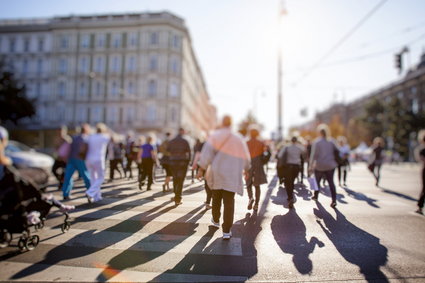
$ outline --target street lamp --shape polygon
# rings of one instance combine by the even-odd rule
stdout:
[[[282,45],[280,32],[282,27],[282,22],[283,16],[287,14],[285,2],[285,0],[280,1],[280,9],[278,17],[278,75],[277,87],[278,89],[277,99],[278,113],[278,119],[277,138],[280,142],[283,138],[283,126],[282,105],[283,101],[282,88],[282,54],[281,45]]]

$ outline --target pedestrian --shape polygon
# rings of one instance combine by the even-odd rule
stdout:
[[[170,154],[168,150],[168,146],[170,139],[170,134],[168,131],[165,135],[165,139],[164,140],[159,147],[159,152],[160,152],[162,156],[161,155],[160,163],[162,167],[165,171],[165,180],[163,185],[162,186],[163,192],[171,190],[170,189],[169,184],[171,180],[172,176],[172,173],[170,167]]]
[[[294,190],[294,184],[297,177],[301,169],[302,161],[306,155],[306,151],[304,147],[298,143],[298,139],[295,135],[291,139],[291,143],[283,149],[286,153],[286,168],[284,184],[285,184],[285,189],[287,193],[288,206],[291,210],[294,206],[295,201],[293,192]]]
[[[149,134],[146,139],[146,143],[142,144],[140,147],[139,158],[137,159],[141,160],[141,175],[139,181],[139,189],[141,190],[145,183],[146,176],[148,180],[147,185],[147,190],[151,190],[151,187],[153,183],[153,171],[154,165],[158,163],[157,158],[157,152],[156,147],[153,143],[153,137]]]
[[[105,174],[105,162],[107,147],[110,140],[110,136],[107,132],[107,128],[105,124],[99,122],[96,126],[96,133],[90,136],[87,141],[88,147],[87,155],[86,160],[87,167],[90,173],[91,185],[89,189],[86,193],[87,198],[89,203],[94,202],[102,200],[101,191],[101,186],[104,180]]]
[[[85,160],[87,152],[87,140],[89,136],[90,132],[90,124],[83,124],[81,127],[81,133],[76,135],[72,137],[69,156],[65,170],[64,182],[62,187],[63,195],[63,200],[69,200],[71,191],[73,186],[73,181],[72,177],[75,171],[78,171],[79,175],[83,180],[87,190],[90,188],[91,184],[88,171],[84,160]]]
[[[348,185],[346,185],[347,175],[347,171],[349,170],[350,166],[349,158],[350,152],[350,148],[347,142],[347,141],[346,137],[343,136],[337,137],[339,154],[341,162],[338,166],[338,182],[340,187],[342,183],[344,187]]]
[[[314,172],[317,184],[319,184],[322,178],[326,179],[326,180],[329,185],[332,200],[331,205],[332,208],[335,208],[337,204],[336,201],[336,190],[334,182],[334,171],[338,164],[337,163],[335,155],[339,153],[337,148],[334,142],[330,137],[330,131],[328,126],[324,124],[320,124],[318,127],[319,137],[313,142],[310,161],[309,176]],[[317,201],[319,194],[319,190],[314,192],[312,199]]]
[[[383,145],[384,147],[384,141],[382,137],[375,137],[373,141],[372,151],[371,158],[369,162],[368,169],[370,170],[374,177],[376,181],[375,185],[379,187],[380,175],[381,167],[382,167],[384,160],[384,151]]]
[[[420,194],[418,202],[417,201],[418,209],[415,211],[418,213],[423,214],[423,210],[425,198],[425,130],[421,130],[418,134],[418,138],[419,144],[417,148],[415,150],[415,156],[418,162],[422,163],[422,190]]]
[[[276,157],[277,162],[276,163],[276,168],[277,174],[279,181],[279,185],[281,185],[284,183],[285,175],[286,171],[287,173],[286,166],[286,157],[285,150],[284,150],[287,144],[286,142],[282,141],[278,146]]]
[[[194,156],[192,164],[192,171],[197,173],[198,175],[198,172],[199,168],[198,163],[204,144],[205,144],[206,136],[204,133],[201,133],[200,137],[198,138],[194,148]],[[212,198],[212,192],[208,184],[206,179],[204,177],[204,186],[206,194],[206,200],[204,203],[206,209],[210,209],[212,208],[211,204]]]
[[[264,169],[265,162],[263,161],[263,157],[264,153],[268,151],[267,145],[260,139],[259,134],[259,130],[257,126],[251,125],[249,131],[250,138],[247,142],[247,146],[250,154],[251,164],[246,182],[248,195],[249,199],[247,209],[257,211],[258,209],[260,197],[261,193],[260,186],[267,183],[266,175]],[[252,187],[255,186],[255,199],[254,199]]]
[[[222,226],[223,232],[223,239],[228,240],[232,237],[231,228],[233,224],[234,216],[234,201],[235,192],[243,196],[243,174],[246,176],[251,164],[250,155],[247,145],[241,135],[232,131],[232,117],[225,115],[222,121],[222,127],[218,129],[209,137],[202,150],[200,159],[198,163],[199,167],[198,178],[202,178],[207,167],[210,166],[210,174],[205,177],[212,191],[212,226],[219,228],[220,226],[221,206],[224,205],[223,214],[223,222]]]
[[[55,155],[54,153],[55,160],[51,170],[53,174],[58,181],[58,190],[61,190],[64,182],[66,164],[69,157],[72,139],[67,133],[67,129],[64,125],[59,131],[56,143],[55,150]]]
[[[191,159],[191,151],[189,143],[183,136],[185,134],[185,130],[181,127],[176,137],[170,141],[168,145],[167,150],[170,154],[170,168],[172,172],[173,177],[174,199],[176,206],[182,204],[182,193],[184,181],[186,176],[189,163]]]
[[[122,143],[118,142],[118,140],[116,136],[112,135],[110,141],[108,145],[108,156],[110,167],[110,171],[109,169],[110,175],[109,182],[112,182],[114,179],[115,172],[116,170],[119,174],[121,179],[124,176],[118,167],[119,164],[123,170],[124,173],[125,171],[123,164],[123,158],[125,153],[124,152]]]
[[[128,178],[131,179],[133,178],[132,169],[132,163],[137,161],[137,157],[138,149],[132,134],[131,132],[127,134],[125,147],[126,165],[126,176],[128,173]]]

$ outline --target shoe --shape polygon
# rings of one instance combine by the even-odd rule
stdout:
[[[418,208],[415,212],[419,214],[423,214],[423,209],[422,208]]]
[[[229,240],[232,236],[231,230],[229,233],[227,233],[223,232],[223,236],[222,239],[225,240]]]
[[[255,204],[253,208],[254,211],[257,211],[258,209],[258,204]]]
[[[67,201],[71,199],[70,198],[69,196],[64,196],[63,199],[63,201]]]
[[[294,201],[292,200],[291,199],[288,203],[288,205],[289,209],[295,208],[294,207]]]
[[[318,199],[318,196],[313,196],[311,199],[315,201],[319,200]]]
[[[94,202],[94,198],[89,196],[89,195],[86,194],[86,196],[88,203],[93,203]]]
[[[212,218],[211,220],[211,224],[208,226],[211,226],[219,229],[220,227],[220,226],[219,222],[215,222]]]
[[[151,187],[149,185],[147,188],[147,191],[151,190]]]
[[[253,207],[254,201],[255,200],[251,198],[249,201],[247,208],[249,210],[251,210]]]
[[[345,183],[342,185],[345,187],[347,187],[347,184]]]
[[[333,208],[335,208],[337,204],[336,202],[332,202],[330,206]]]
[[[207,210],[212,208],[212,207],[209,203],[205,203],[205,209],[207,209]]]
[[[182,204],[182,203],[181,199],[180,201],[175,201],[175,205],[177,206]]]
[[[166,190],[166,184],[163,184],[162,187],[162,191],[165,192]]]

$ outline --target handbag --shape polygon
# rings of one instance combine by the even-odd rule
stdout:
[[[311,175],[311,176],[307,178],[308,181],[310,185],[310,189],[314,191],[319,191],[319,188],[314,174]]]
[[[60,146],[57,151],[58,155],[59,158],[65,161],[68,159],[70,153],[70,149],[71,147],[70,143],[69,143],[65,141]]]

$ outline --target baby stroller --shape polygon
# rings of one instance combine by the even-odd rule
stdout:
[[[37,230],[43,228],[45,219],[53,205],[58,206],[58,202],[52,198],[48,199],[44,198],[41,191],[46,187],[48,176],[44,171],[32,168],[20,169],[16,169],[10,166],[6,166],[4,171],[5,175],[0,182],[0,248],[9,246],[13,234],[21,234],[18,242],[18,246],[21,251],[32,250],[39,244],[39,235],[31,235],[30,228],[33,227]],[[68,231],[70,227],[69,217],[66,212],[64,222],[61,226],[62,232]]]

